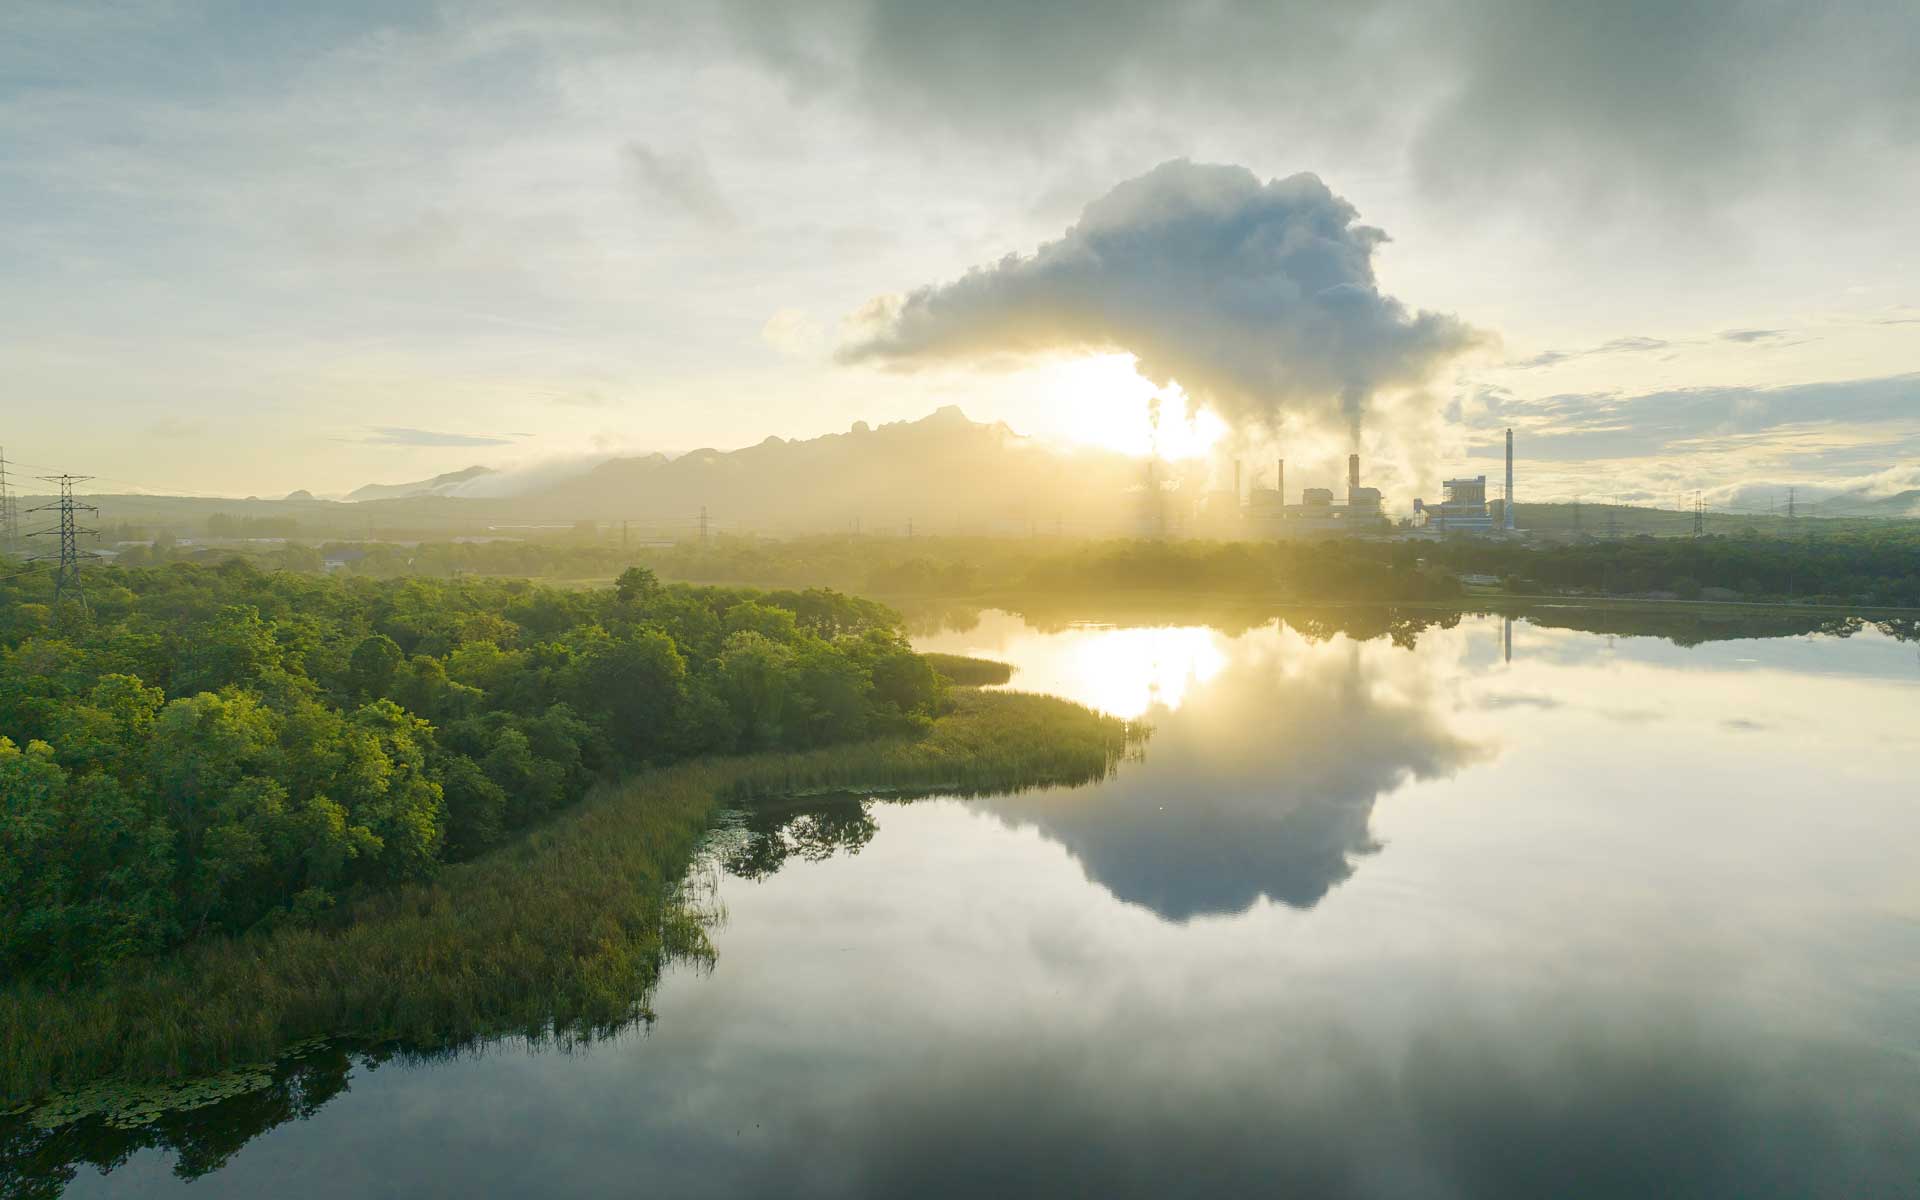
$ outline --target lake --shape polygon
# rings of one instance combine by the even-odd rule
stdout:
[[[824,796],[732,816],[692,881],[715,910],[715,962],[669,970],[650,1026],[572,1052],[509,1040],[434,1059],[325,1049],[279,1072],[272,1089],[170,1120],[165,1147],[132,1149],[108,1172],[79,1164],[66,1195],[308,1196],[1177,1194],[1414,1197],[1914,1195],[1920,1174],[1920,647],[1873,629],[1762,638],[1682,617],[1634,637],[1631,618],[1560,613],[1405,620],[1343,612],[1205,625],[1103,625],[987,611],[916,639],[921,648],[1002,658],[1019,668],[1010,686],[1058,694],[1150,725],[1150,737],[1102,783],[981,798]],[[60,1190],[46,1165],[15,1169],[13,1188]]]

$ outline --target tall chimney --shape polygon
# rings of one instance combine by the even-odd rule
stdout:
[[[1360,456],[1355,453],[1349,455],[1348,466],[1349,492],[1350,496],[1360,488]]]
[[[1240,503],[1242,495],[1242,481],[1241,476],[1242,464],[1237,458],[1234,462],[1234,488],[1236,504]]]
[[[1510,427],[1506,431],[1506,471],[1505,500],[1503,505],[1504,525],[1506,530],[1511,531],[1515,530],[1513,451],[1513,434]]]
[[[1285,490],[1284,481],[1285,475],[1284,458],[1276,459],[1276,490],[1280,504],[1283,508],[1285,504]]]

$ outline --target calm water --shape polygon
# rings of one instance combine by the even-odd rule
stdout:
[[[724,910],[713,970],[674,969],[659,991],[653,1027],[575,1054],[502,1043],[451,1061],[377,1066],[340,1055],[267,1105],[271,1120],[213,1111],[185,1154],[143,1148],[107,1175],[82,1164],[68,1195],[302,1196],[1172,1194],[1452,1197],[1579,1195],[1916,1195],[1920,1174],[1920,654],[1880,632],[1678,645],[1472,617],[1413,636],[1347,637],[1318,622],[1274,622],[1232,634],[1204,627],[1038,629],[991,612],[970,629],[921,638],[924,648],[992,655],[1018,664],[1015,686],[1054,692],[1154,725],[1143,755],[1099,785],[983,799],[888,802],[849,797],[743,816],[702,868]]]

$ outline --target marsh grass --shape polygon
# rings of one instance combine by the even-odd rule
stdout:
[[[293,1045],[318,1037],[353,1036],[432,1046],[503,1034],[592,1039],[647,1014],[647,998],[669,958],[712,958],[704,911],[680,886],[712,816],[723,803],[817,788],[945,789],[963,793],[1098,778],[1124,753],[1129,731],[1123,723],[1050,696],[958,691],[948,712],[923,734],[809,752],[701,760],[652,771],[601,788],[556,820],[473,862],[447,868],[433,880],[354,901],[332,929],[286,929],[190,946],[164,959],[126,965],[104,984],[64,988],[14,982],[0,991],[0,1106],[104,1080],[143,1083],[185,1079],[272,1059]]]
[[[995,660],[947,653],[927,652],[921,656],[939,674],[955,685],[966,686],[985,686],[1005,684],[1011,680],[1014,669],[1010,664]]]

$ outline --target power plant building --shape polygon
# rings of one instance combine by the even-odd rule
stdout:
[[[1285,503],[1285,459],[1276,461],[1276,488],[1270,489],[1254,488],[1242,513],[1248,535],[1275,539],[1299,537],[1332,536],[1385,532],[1392,527],[1385,516],[1382,494],[1378,489],[1360,486],[1360,456],[1349,455],[1347,496],[1344,503],[1336,502],[1331,488],[1304,488],[1299,505]]]
[[[1502,505],[1502,520],[1496,524],[1487,496],[1486,475],[1446,480],[1443,484],[1445,499],[1437,505],[1430,505],[1419,499],[1414,500],[1413,507],[1418,528],[1432,534],[1463,534],[1490,535],[1497,532],[1515,533],[1513,504],[1514,470],[1512,429],[1507,429],[1505,439],[1506,499]]]
[[[1417,518],[1425,518],[1421,527],[1436,533],[1456,532],[1486,534],[1495,530],[1494,520],[1486,498],[1486,477],[1482,475],[1469,479],[1462,478],[1443,481],[1445,498],[1439,505],[1428,505],[1416,498],[1412,504]]]

